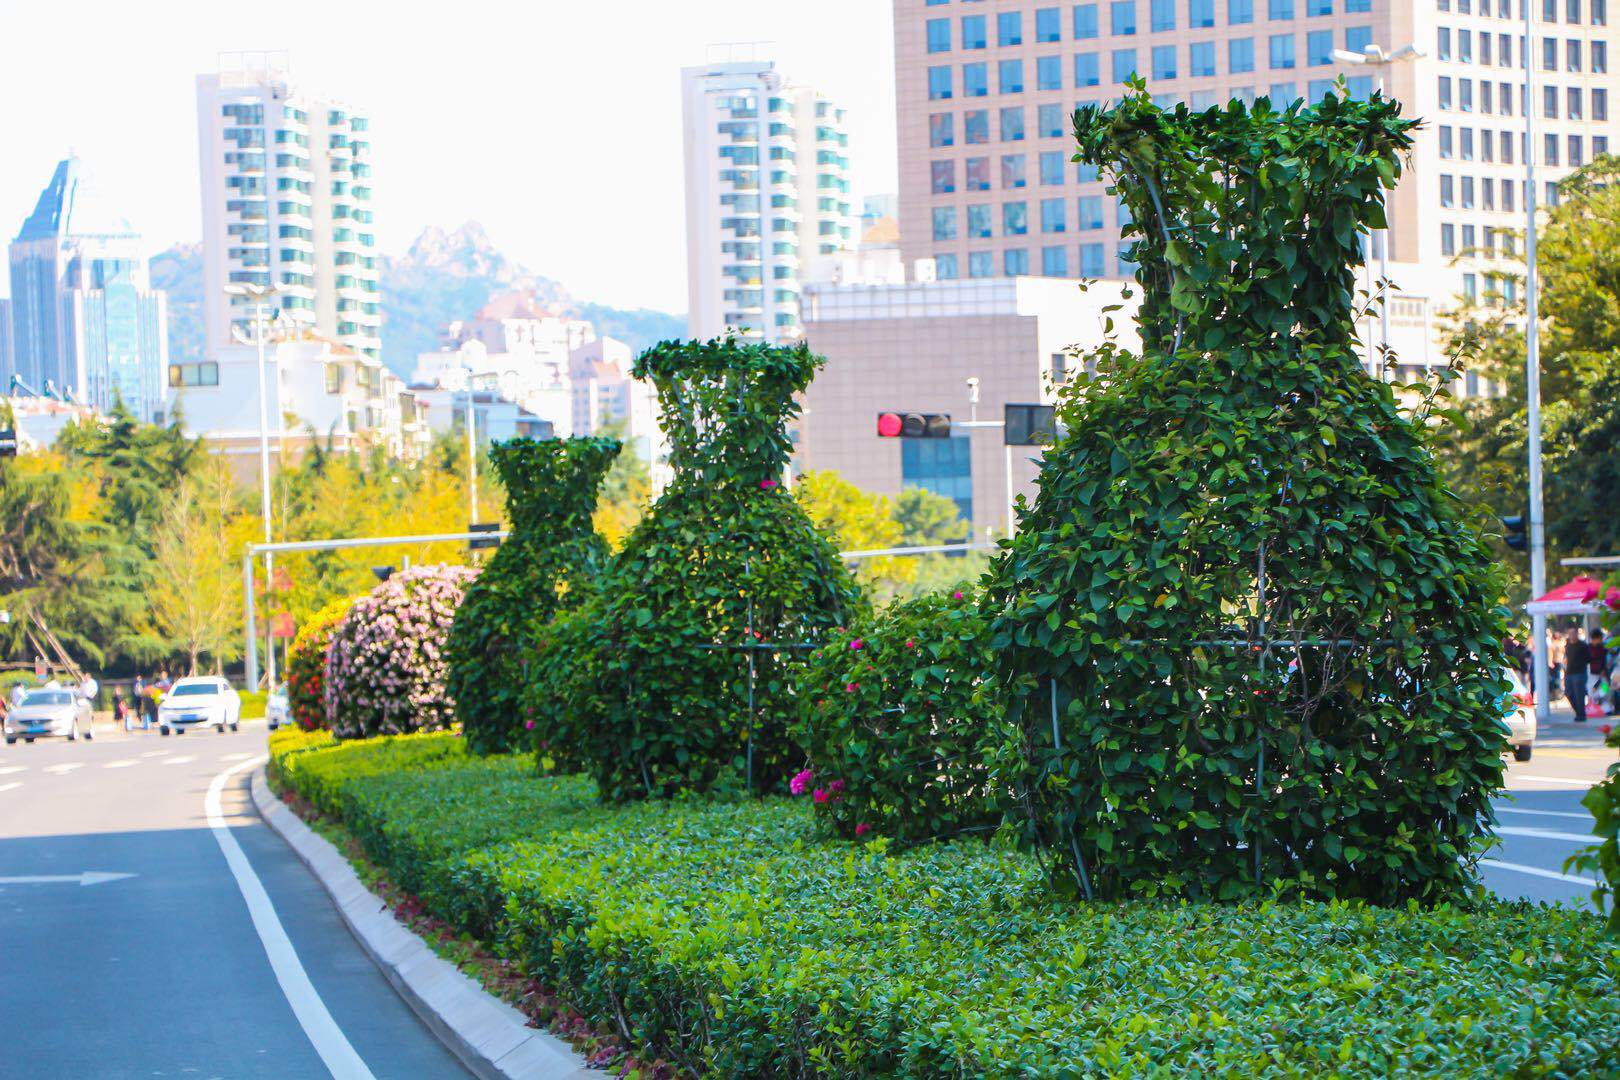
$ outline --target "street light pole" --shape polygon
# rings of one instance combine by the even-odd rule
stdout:
[[[1525,256],[1526,260],[1526,396],[1528,440],[1528,499],[1531,599],[1545,595],[1546,587],[1539,365],[1537,242],[1537,203],[1535,157],[1534,61],[1532,56],[1534,7],[1533,0],[1524,3],[1524,35],[1522,53],[1524,68],[1526,138],[1522,156],[1525,164],[1524,204],[1526,216]],[[1546,615],[1532,613],[1533,666],[1533,694],[1538,723],[1545,724],[1550,720],[1549,660]]]
[[[478,512],[474,396],[473,383],[469,380],[467,391],[467,412],[466,416],[469,488],[469,518],[471,524],[478,524]]]
[[[273,539],[269,450],[269,435],[266,343],[269,332],[268,301],[275,292],[274,286],[245,283],[232,283],[225,287],[226,294],[253,298],[253,322],[257,361],[260,431],[261,484],[261,514],[263,522],[264,543],[269,544]],[[274,627],[267,610],[266,675],[266,689],[274,690],[276,678],[276,662],[273,637]],[[268,594],[273,578],[273,556],[268,550],[265,554],[266,590]]]

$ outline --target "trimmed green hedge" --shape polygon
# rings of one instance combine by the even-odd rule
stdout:
[[[1475,911],[1374,908],[1355,903],[1202,905],[1140,901],[1079,906],[1052,898],[1031,856],[980,842],[926,846],[894,855],[882,841],[860,848],[817,841],[804,802],[721,803],[692,800],[604,808],[579,777],[534,778],[532,757],[468,758],[456,737],[438,734],[325,747],[273,739],[278,776],[347,825],[373,860],[436,913],[516,960],[601,1027],[621,1031],[645,1057],[661,1056],[695,1072],[721,1076],[910,1075],[1077,1077],[1089,1075],[1391,1076],[1614,1075],[1620,1068],[1619,955],[1591,914],[1494,901]]]

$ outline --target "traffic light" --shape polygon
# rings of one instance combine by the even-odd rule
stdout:
[[[951,434],[951,418],[949,414],[930,414],[907,412],[883,412],[878,415],[877,433],[880,438],[948,438]]]
[[[1502,518],[1502,523],[1505,531],[1504,540],[1506,546],[1515,551],[1526,551],[1528,544],[1526,533],[1526,517],[1517,515]]]

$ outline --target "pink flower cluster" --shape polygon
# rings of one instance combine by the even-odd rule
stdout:
[[[805,769],[792,777],[789,783],[790,793],[795,796],[803,795],[813,780],[814,774],[812,769]]]
[[[477,571],[458,566],[423,566],[398,573],[357,601],[334,629],[326,658],[325,698],[328,718],[334,733],[343,738],[450,728],[454,718],[454,705],[445,687],[448,665],[444,652],[448,633],[465,590]]]
[[[843,795],[845,788],[845,783],[840,779],[832,781],[826,789],[815,789],[813,793],[813,802],[817,805],[823,805],[835,801]]]

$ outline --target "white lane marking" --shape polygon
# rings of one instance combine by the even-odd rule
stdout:
[[[1496,807],[1497,813],[1501,813],[1556,817],[1587,821],[1594,821],[1591,813],[1579,813],[1504,807]]]
[[[10,782],[12,783],[0,784],[0,793],[22,787],[22,782]]]
[[[113,769],[131,767],[139,763],[134,759],[123,759],[121,760],[104,763],[102,767],[108,769]]]
[[[263,754],[227,767],[212,779],[205,801],[208,823],[232,872],[282,990],[306,1034],[333,1077],[342,1080],[372,1080],[373,1076],[330,1014],[306,973],[267,893],[224,818],[221,797],[225,785],[231,776],[268,760]]]
[[[53,765],[45,767],[43,771],[56,775],[62,775],[83,767],[83,762],[71,762]]]
[[[1487,858],[1482,858],[1479,863],[1485,866],[1512,871],[1584,886],[1594,886],[1599,883],[1592,879],[1531,866]]]
[[[253,757],[252,753],[234,753],[236,754],[223,755],[221,760],[230,761],[238,761]]]
[[[182,755],[163,760],[162,764],[166,766],[180,765],[189,763],[195,760],[195,757],[190,755]]]
[[[1516,773],[1510,773],[1508,778],[1543,783],[1551,783],[1567,785],[1580,788],[1589,788],[1597,781],[1586,781],[1565,777],[1556,777]]]
[[[134,877],[134,873],[120,872],[107,872],[87,871],[79,874],[67,875],[39,875],[0,877],[0,885],[76,883],[81,886],[89,886]]]
[[[1501,834],[1505,835],[1570,841],[1583,844],[1591,844],[1600,842],[1602,838],[1592,834],[1578,834],[1532,828],[1516,827],[1498,827],[1496,831]]]
[[[166,751],[152,751],[141,754],[141,758],[150,758],[163,756],[170,752]]]
[[[27,766],[12,766],[8,767],[0,768],[0,775],[8,775],[26,771]]]

